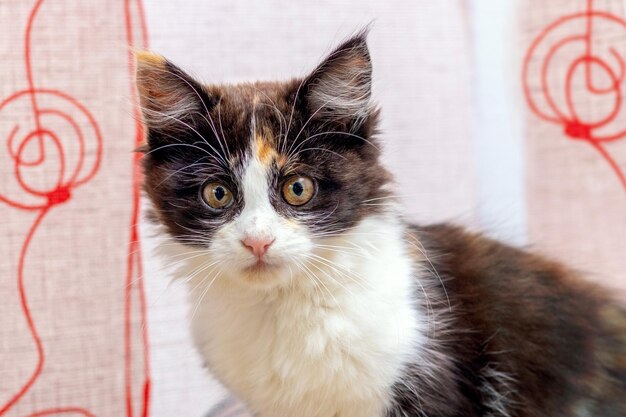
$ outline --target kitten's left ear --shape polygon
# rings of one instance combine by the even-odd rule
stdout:
[[[332,52],[304,81],[301,92],[311,117],[340,123],[353,130],[359,126],[372,112],[371,96],[372,66],[367,43],[367,29],[360,32],[343,43]]]

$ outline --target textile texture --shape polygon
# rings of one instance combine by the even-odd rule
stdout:
[[[171,284],[167,268],[154,253],[153,227],[142,220],[138,155],[132,152],[143,139],[133,80],[132,47],[159,52],[208,83],[279,79],[306,74],[338,41],[374,20],[369,40],[374,67],[374,95],[382,109],[381,139],[386,163],[396,176],[396,193],[401,196],[407,220],[419,222],[452,221],[475,227],[486,224],[480,193],[499,173],[481,171],[479,159],[500,157],[479,147],[474,105],[488,102],[475,81],[481,60],[474,60],[476,34],[489,28],[475,27],[474,0],[276,2],[125,0],[0,0],[0,299],[0,417],[55,416],[112,417],[247,417],[244,408],[208,373],[194,349],[186,322],[194,307],[187,305],[184,285]],[[511,44],[505,46],[515,51],[502,85],[513,92],[515,114],[522,122],[523,151],[518,157],[525,231],[515,239],[583,270],[592,279],[626,294],[626,214],[626,111],[623,106],[626,71],[626,14],[623,2],[604,0],[518,0],[510,17]]]

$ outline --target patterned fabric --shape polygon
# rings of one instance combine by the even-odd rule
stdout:
[[[593,271],[592,278],[626,291],[624,244],[626,233],[626,144],[623,108],[626,53],[625,3],[607,0],[525,0],[486,10],[478,0],[299,2],[257,1],[253,2],[132,0],[9,0],[0,3],[0,295],[0,417],[71,416],[242,417],[246,412],[206,371],[192,344],[186,324],[189,310],[182,285],[170,285],[166,269],[153,254],[152,227],[140,221],[135,148],[142,135],[132,83],[132,62],[128,46],[157,51],[209,82],[283,78],[305,73],[341,38],[376,18],[369,41],[374,62],[375,94],[383,109],[384,157],[398,178],[397,192],[404,198],[407,219],[420,222],[450,220],[499,232],[507,226],[493,223],[494,213],[483,208],[506,198],[494,190],[516,186],[524,190],[497,213],[499,222],[520,215],[517,241],[537,247],[586,271]],[[524,130],[506,125],[491,107],[500,107],[490,92],[509,88],[516,100],[510,111],[523,122]],[[499,40],[503,49],[514,51],[493,82],[492,49],[484,40]],[[507,150],[482,139],[485,132],[495,138],[518,134],[522,150],[503,157]],[[520,213],[511,214],[510,205],[521,206]],[[516,30],[506,38],[498,30]],[[489,22],[507,22],[500,29]]]
[[[540,0],[527,0],[519,10],[525,53],[522,76],[526,108],[527,195],[529,240],[540,248],[589,274],[591,278],[626,292],[626,258],[624,254],[626,229],[626,109],[624,105],[626,48],[625,3],[618,1],[582,0],[572,1],[566,0],[550,1],[550,7]]]
[[[0,77],[0,226],[2,230],[0,272],[2,278],[0,316],[0,416],[123,416],[148,415],[149,375],[147,328],[143,326],[145,309],[137,229],[138,211],[138,179],[134,172],[135,156],[130,152],[142,138],[141,127],[133,118],[132,58],[126,45],[142,45],[141,11],[135,1],[105,2],[53,1],[41,0],[0,3],[0,54],[3,63]]]

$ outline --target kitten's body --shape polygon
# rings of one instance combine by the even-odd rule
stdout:
[[[196,343],[211,370],[260,417],[562,417],[614,417],[626,415],[626,314],[601,291],[579,281],[573,272],[551,262],[448,225],[415,228],[400,221],[387,171],[380,164],[375,139],[377,114],[369,99],[371,69],[363,33],[338,47],[308,78],[287,82],[204,87],[160,57],[140,55],[138,74],[139,86],[149,131],[145,162],[146,190],[155,206],[153,216],[174,240],[163,248],[178,265],[177,274],[191,284],[193,331]]]
[[[308,266],[311,274],[332,274],[336,276],[335,282],[315,283],[303,273],[295,273],[295,279],[309,284],[266,293],[262,297],[255,291],[228,284],[227,276],[217,281],[203,297],[200,290],[191,304],[199,306],[193,321],[193,331],[197,345],[210,368],[239,396],[250,402],[261,416],[340,417],[379,417],[392,397],[391,387],[407,361],[423,342],[422,330],[426,328],[426,319],[414,307],[414,270],[402,241],[404,228],[393,219],[366,219],[350,233],[330,241],[337,246],[362,245],[362,234],[374,234],[380,242],[374,247],[367,246],[339,253],[327,253],[328,266],[321,263]],[[342,274],[355,277],[347,280]]]

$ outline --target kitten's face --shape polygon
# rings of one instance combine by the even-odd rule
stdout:
[[[143,53],[138,55],[138,86],[148,130],[146,152],[144,159],[145,188],[154,205],[154,219],[163,224],[174,239],[197,250],[196,256],[206,256],[207,269],[222,271],[224,277],[264,288],[293,283],[293,277],[305,274],[312,262],[324,262],[323,254],[332,252],[322,245],[330,239],[337,238],[380,207],[371,203],[387,195],[383,188],[388,179],[387,173],[379,163],[379,152],[373,141],[377,113],[370,103],[371,66],[363,33],[347,41],[334,52],[308,77],[283,83],[265,83],[219,86],[204,86],[161,57]]]

